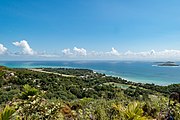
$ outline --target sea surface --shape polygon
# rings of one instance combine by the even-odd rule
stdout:
[[[56,67],[75,68],[80,68],[91,69],[97,72],[104,73],[107,75],[110,75],[120,77],[130,81],[136,82],[147,83],[152,83],[160,85],[168,85],[176,83],[180,83],[180,68],[179,66],[175,67],[161,67],[155,66],[155,62],[142,62],[122,61],[84,61],[80,60],[82,61],[0,61],[0,65],[6,66],[12,68],[34,68],[49,67],[58,68]],[[179,62],[176,64],[180,64]]]

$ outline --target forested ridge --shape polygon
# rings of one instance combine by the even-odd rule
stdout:
[[[180,84],[174,84],[167,86],[162,86],[151,84],[136,83],[129,81],[123,79],[119,77],[106,76],[105,74],[97,73],[91,70],[87,69],[54,68],[39,68],[39,70],[47,71],[47,73],[38,71],[34,71],[29,69],[11,69],[6,67],[0,66],[0,103],[1,107],[0,118],[5,118],[1,120],[11,119],[24,120],[57,120],[126,120],[151,120],[155,119],[162,120],[172,117],[176,120],[180,120],[180,106],[179,102]],[[72,75],[70,76],[63,76],[65,75]],[[9,118],[6,117],[9,115]]]

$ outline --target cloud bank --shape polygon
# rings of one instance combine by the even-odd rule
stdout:
[[[119,52],[119,51],[112,47],[111,51],[105,52],[89,51],[85,50],[87,49],[74,47],[73,51],[70,50],[72,49],[67,48],[63,50],[62,51],[63,55],[67,57],[71,56],[72,57],[83,56],[84,58],[88,58],[97,59],[95,58],[102,59],[108,59],[125,60],[159,60],[168,59],[180,60],[180,50],[167,50],[157,51],[153,50],[140,52],[133,52],[129,50],[129,51],[122,53]]]
[[[121,60],[180,60],[180,50],[173,50],[175,49],[158,51],[153,50],[147,51],[138,52],[134,52],[129,50],[126,52],[119,52],[116,48],[112,47],[109,51],[89,51],[84,48],[79,47],[75,47],[71,49],[69,48],[62,49],[60,53],[56,53],[38,52],[34,51],[30,46],[26,40],[21,40],[23,41],[19,41],[13,42],[13,45],[22,49],[21,50],[20,52],[11,51],[8,49],[2,44],[0,44],[0,55],[4,55],[2,54],[9,56],[18,57],[29,56],[29,58],[40,58],[38,59],[45,58],[51,59],[55,58],[60,60],[61,59],[100,59],[104,60],[108,59]]]
[[[175,50],[171,49],[173,50],[168,50],[156,51],[154,50],[142,52],[136,52],[128,51],[123,54],[123,58],[131,59],[135,59],[139,60],[137,59],[146,60],[166,60],[164,59],[171,60],[180,60],[180,50]]]

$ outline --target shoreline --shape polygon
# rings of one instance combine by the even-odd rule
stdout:
[[[33,66],[29,67],[29,66],[27,67],[10,67],[8,68],[17,69],[27,69],[33,71],[46,73],[51,74],[55,74],[60,75],[66,77],[75,77],[71,75],[66,75],[62,74],[49,72],[47,71],[43,71],[43,68],[62,68],[77,69],[86,69],[93,70],[93,72],[102,73],[100,74],[105,74],[106,76],[110,76],[120,78],[124,80],[126,80],[130,82],[145,84],[153,84],[161,86],[167,86],[173,84],[179,84],[177,83],[173,83],[169,84],[168,82],[164,82],[162,85],[162,81],[160,81],[156,83],[150,82],[154,80],[145,79],[137,78],[127,77],[126,75],[126,77],[122,75],[123,76],[119,75],[114,75],[112,72],[114,71],[98,70],[86,68],[76,67],[60,66],[42,66],[36,67],[38,66]],[[5,67],[7,67],[6,65]]]
[[[32,71],[44,73],[51,74],[59,75],[65,77],[74,77],[76,76],[63,74],[52,72],[44,71],[43,68],[35,68],[31,69],[27,69]]]
[[[114,63],[113,64],[108,62],[107,61],[107,65],[105,62],[101,64],[102,63],[96,62],[98,63],[76,63],[67,61],[55,63],[49,63],[45,61],[42,63],[37,63],[34,61],[27,61],[29,62],[17,63],[12,62],[8,63],[9,62],[1,63],[2,66],[6,66],[10,68],[22,68],[26,69],[43,68],[60,68],[85,69],[89,69],[106,75],[107,76],[118,77],[123,79],[129,81],[137,83],[150,84],[154,84],[158,85],[165,86],[173,84],[179,84],[179,72],[175,72],[175,74],[174,75],[174,71],[178,71],[180,67],[180,66],[155,66],[152,62],[144,63],[145,62],[141,63],[132,63],[130,64],[122,62]],[[173,71],[169,73],[166,72],[170,70]],[[137,72],[136,73],[136,68],[139,71]],[[146,72],[144,73],[143,74],[145,68]],[[151,74],[146,74],[149,72]],[[142,67],[142,65],[144,66],[146,67]],[[161,74],[162,72],[163,74],[163,75]],[[116,70],[119,69],[121,70]]]
[[[159,81],[155,83],[154,83],[150,81],[155,81],[153,80],[148,79],[142,78],[144,79],[140,78],[131,77],[120,75],[116,75],[112,73],[111,75],[111,72],[108,72],[104,70],[94,70],[93,68],[93,71],[105,74],[107,76],[117,77],[123,79],[123,80],[127,80],[127,81],[136,83],[149,84],[153,84],[161,86],[167,86],[173,84],[179,84],[177,83],[173,83],[169,84],[168,82],[164,82],[162,85],[162,81]]]

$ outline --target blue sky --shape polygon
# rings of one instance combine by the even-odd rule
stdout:
[[[175,0],[171,1],[167,0],[135,0],[137,1],[129,0],[28,0],[0,0],[0,59],[4,60],[29,59],[54,59],[58,60],[65,59],[119,59],[117,60],[132,59],[180,59],[180,6],[180,0]]]

